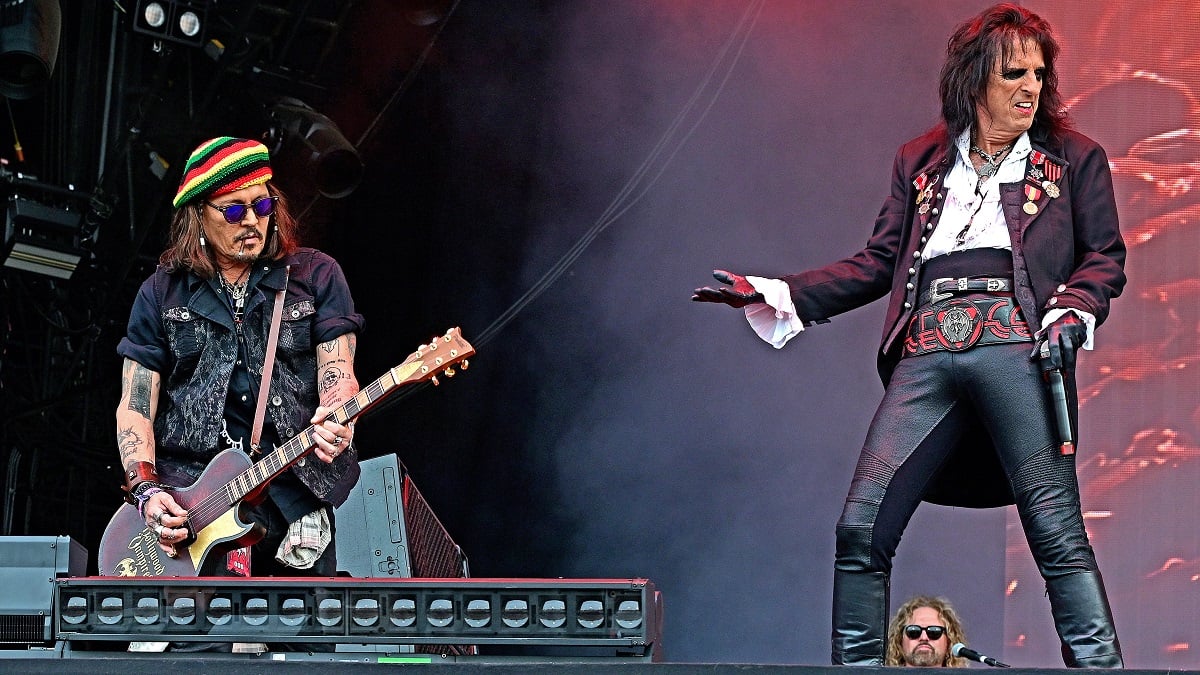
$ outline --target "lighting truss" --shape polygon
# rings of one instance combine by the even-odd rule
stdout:
[[[661,634],[662,600],[653,583],[645,579],[350,579],[256,578],[250,581],[226,578],[135,578],[93,577],[59,579],[57,585],[54,620],[57,641],[149,641],[314,642],[410,645],[439,644],[610,647],[613,655],[651,657]]]

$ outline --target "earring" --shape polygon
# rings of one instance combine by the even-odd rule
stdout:
[[[203,233],[200,233],[199,239],[199,243],[201,247],[207,246],[206,245],[206,241]]]

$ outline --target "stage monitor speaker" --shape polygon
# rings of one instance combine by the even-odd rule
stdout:
[[[361,461],[361,477],[343,505],[335,510],[337,558],[339,571],[358,578],[464,578],[469,576],[466,556],[449,535],[413,482],[408,472],[395,454]]]
[[[470,576],[466,556],[441,524],[396,455],[392,454],[360,462],[361,476],[345,502],[335,510],[337,558],[339,572],[360,578],[466,578]],[[460,645],[431,645],[404,646],[399,651],[445,654],[467,655],[477,653],[477,647]],[[397,651],[395,646],[338,644],[338,651]]]
[[[86,574],[88,552],[83,546],[67,536],[1,536],[0,541],[0,595],[0,646],[12,648],[53,642],[52,619],[54,613],[55,579],[62,576],[81,577]]]

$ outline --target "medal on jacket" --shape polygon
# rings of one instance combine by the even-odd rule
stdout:
[[[914,179],[913,184],[918,193],[916,199],[916,204],[919,205],[929,197],[929,192],[925,189],[929,182],[927,173],[922,173]]]
[[[1061,194],[1059,186],[1055,183],[1062,177],[1063,167],[1048,161],[1045,164],[1045,176],[1046,180],[1041,183],[1042,189],[1053,199],[1058,198]]]
[[[1039,186],[1052,199],[1058,198],[1061,194],[1061,190],[1056,183],[1062,175],[1063,167],[1048,160],[1047,156],[1039,151],[1033,151],[1030,156],[1031,169],[1028,174],[1027,179],[1032,183]]]
[[[1033,215],[1038,212],[1038,207],[1035,202],[1041,197],[1043,190],[1033,185],[1026,183],[1024,186],[1024,191],[1028,201],[1022,206],[1023,210],[1026,214]]]

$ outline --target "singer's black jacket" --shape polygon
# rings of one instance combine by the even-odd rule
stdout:
[[[1064,170],[1056,183],[1060,191],[1056,198],[1044,191],[1036,201],[1037,212],[1031,215],[1022,210],[1026,197],[1022,182],[1001,185],[1001,199],[1011,238],[1016,299],[1031,326],[1040,326],[1045,311],[1055,308],[1075,308],[1094,314],[1098,325],[1108,317],[1110,301],[1122,292],[1126,279],[1123,269],[1126,250],[1120,232],[1109,164],[1104,149],[1086,136],[1069,130],[1056,139],[1030,132],[1032,148]],[[891,190],[876,220],[873,232],[864,249],[848,258],[814,270],[781,278],[789,284],[798,315],[806,321],[820,321],[888,295],[889,299],[878,356],[879,371],[885,387],[900,356],[904,332],[918,302],[920,262],[915,254],[923,244],[922,235],[937,225],[938,216],[930,210],[923,214],[918,211],[919,184],[943,195],[942,182],[952,165],[951,142],[943,125],[900,147],[894,163]],[[965,439],[934,483],[925,501],[950,505],[984,507],[1013,504],[1013,496],[986,434]],[[1031,173],[1032,152],[1022,175]]]

